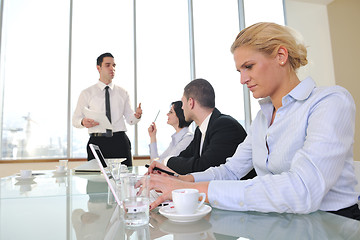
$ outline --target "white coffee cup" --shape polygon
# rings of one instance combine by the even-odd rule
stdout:
[[[21,178],[30,178],[32,175],[32,170],[20,170],[20,174]]]
[[[57,166],[56,167],[56,172],[64,172],[65,170],[65,166],[61,165]]]
[[[59,165],[62,166],[63,166],[63,170],[61,171],[67,171],[68,167],[68,160],[64,159],[60,159],[62,160],[59,160]]]
[[[176,212],[179,214],[185,215],[194,214],[203,204],[206,198],[206,194],[205,193],[201,193],[196,189],[178,189],[172,191],[172,197]],[[199,204],[199,198],[201,195],[202,199]]]

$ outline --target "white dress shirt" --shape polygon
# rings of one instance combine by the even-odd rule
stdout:
[[[177,134],[176,132],[171,136],[172,140],[170,143],[168,148],[159,156],[156,142],[149,144],[150,153],[150,157],[151,159],[160,158],[156,161],[162,162],[167,157],[178,156],[183,150],[187,148],[187,147],[193,139],[193,134],[190,130],[189,127],[183,127]]]
[[[140,121],[140,119],[138,119],[134,116],[134,112],[131,107],[130,100],[129,96],[126,90],[118,86],[113,83],[109,83],[109,88],[112,126],[113,128],[113,132],[123,131],[127,131],[124,119],[125,118],[128,124],[133,125]],[[73,115],[72,122],[73,126],[77,128],[81,128],[85,127],[81,124],[82,119],[86,116],[83,114],[84,106],[94,111],[99,112],[106,114],[105,103],[105,87],[108,86],[99,80],[97,83],[82,91],[79,97],[77,105]],[[99,125],[88,129],[88,133],[105,133],[106,129]]]
[[[208,197],[211,204],[215,207],[229,210],[271,212],[308,213],[318,210],[333,211],[348,207],[357,203],[359,194],[355,192],[354,188],[357,183],[354,172],[353,161],[353,148],[355,124],[355,105],[352,97],[348,91],[339,86],[327,87],[317,87],[311,77],[304,80],[282,99],[282,107],[277,110],[273,124],[270,126],[273,110],[273,105],[268,97],[260,101],[261,109],[258,113],[244,142],[239,145],[234,155],[227,159],[226,163],[216,168],[211,168],[204,172],[193,174],[195,181],[210,181],[208,189]],[[258,176],[253,179],[242,181],[238,180],[254,167]],[[269,152],[266,146],[267,141]]]
[[[210,118],[211,118],[212,112],[204,119],[204,120],[199,127],[199,129],[202,135],[201,136],[200,148],[199,155],[201,156],[203,145],[205,137],[209,122]]]

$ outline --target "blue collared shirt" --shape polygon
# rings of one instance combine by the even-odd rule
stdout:
[[[193,134],[189,129],[188,127],[183,127],[178,133],[174,133],[171,137],[172,137],[172,140],[169,145],[167,149],[159,156],[157,148],[157,144],[156,142],[152,143],[149,145],[150,153],[150,158],[152,159],[159,158],[159,160],[157,160],[161,162],[166,158],[168,158],[174,156],[178,156],[182,151],[186,149],[193,139]]]
[[[353,189],[357,183],[354,172],[353,161],[353,148],[355,124],[355,105],[352,97],[348,91],[339,86],[327,87],[317,87],[310,77],[301,82],[288,94],[282,98],[282,106],[277,111],[273,124],[270,125],[274,106],[269,98],[260,100],[261,109],[258,113],[244,142],[239,145],[234,155],[227,159],[226,163],[216,168],[211,168],[202,173],[193,173],[195,181],[209,181],[208,196],[210,203],[215,207],[228,210],[272,212],[308,213],[318,210],[331,211],[351,206],[358,201],[358,193]],[[258,176],[251,180],[239,181],[254,166]]]

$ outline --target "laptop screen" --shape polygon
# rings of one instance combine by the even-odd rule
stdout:
[[[99,148],[95,148],[96,155],[98,156],[101,163],[104,168],[108,167],[107,166],[107,165],[103,156]]]
[[[89,144],[90,148],[98,162],[100,169],[104,176],[107,182],[110,189],[119,205],[120,205],[120,201],[116,193],[115,188],[116,184],[114,180],[113,176],[107,164],[105,159],[102,154],[98,146],[93,144]],[[158,195],[162,193],[158,193],[154,190],[150,190],[150,201],[153,202],[160,196]],[[171,201],[167,200],[161,204],[160,205],[160,206],[164,206],[168,205]]]
[[[115,190],[116,183],[115,182],[111,172],[107,165],[102,153],[101,152],[98,146],[93,144],[89,144],[91,150],[94,155],[94,156],[98,162],[100,169],[103,174],[114,197],[117,203],[120,205],[120,201]]]
[[[96,154],[94,154],[96,159],[98,159],[103,167],[107,176],[110,178],[108,179],[113,179],[113,177],[112,173],[108,167],[108,166],[105,159],[102,154],[102,153],[98,147],[97,145],[95,148],[94,146],[94,152],[95,150]]]

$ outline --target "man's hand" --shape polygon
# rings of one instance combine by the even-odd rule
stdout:
[[[89,128],[99,125],[99,122],[96,122],[95,120],[88,118],[83,118],[81,123],[84,127]]]
[[[139,105],[137,109],[136,110],[135,114],[134,114],[137,119],[140,119],[142,114],[141,103],[139,103]]]

